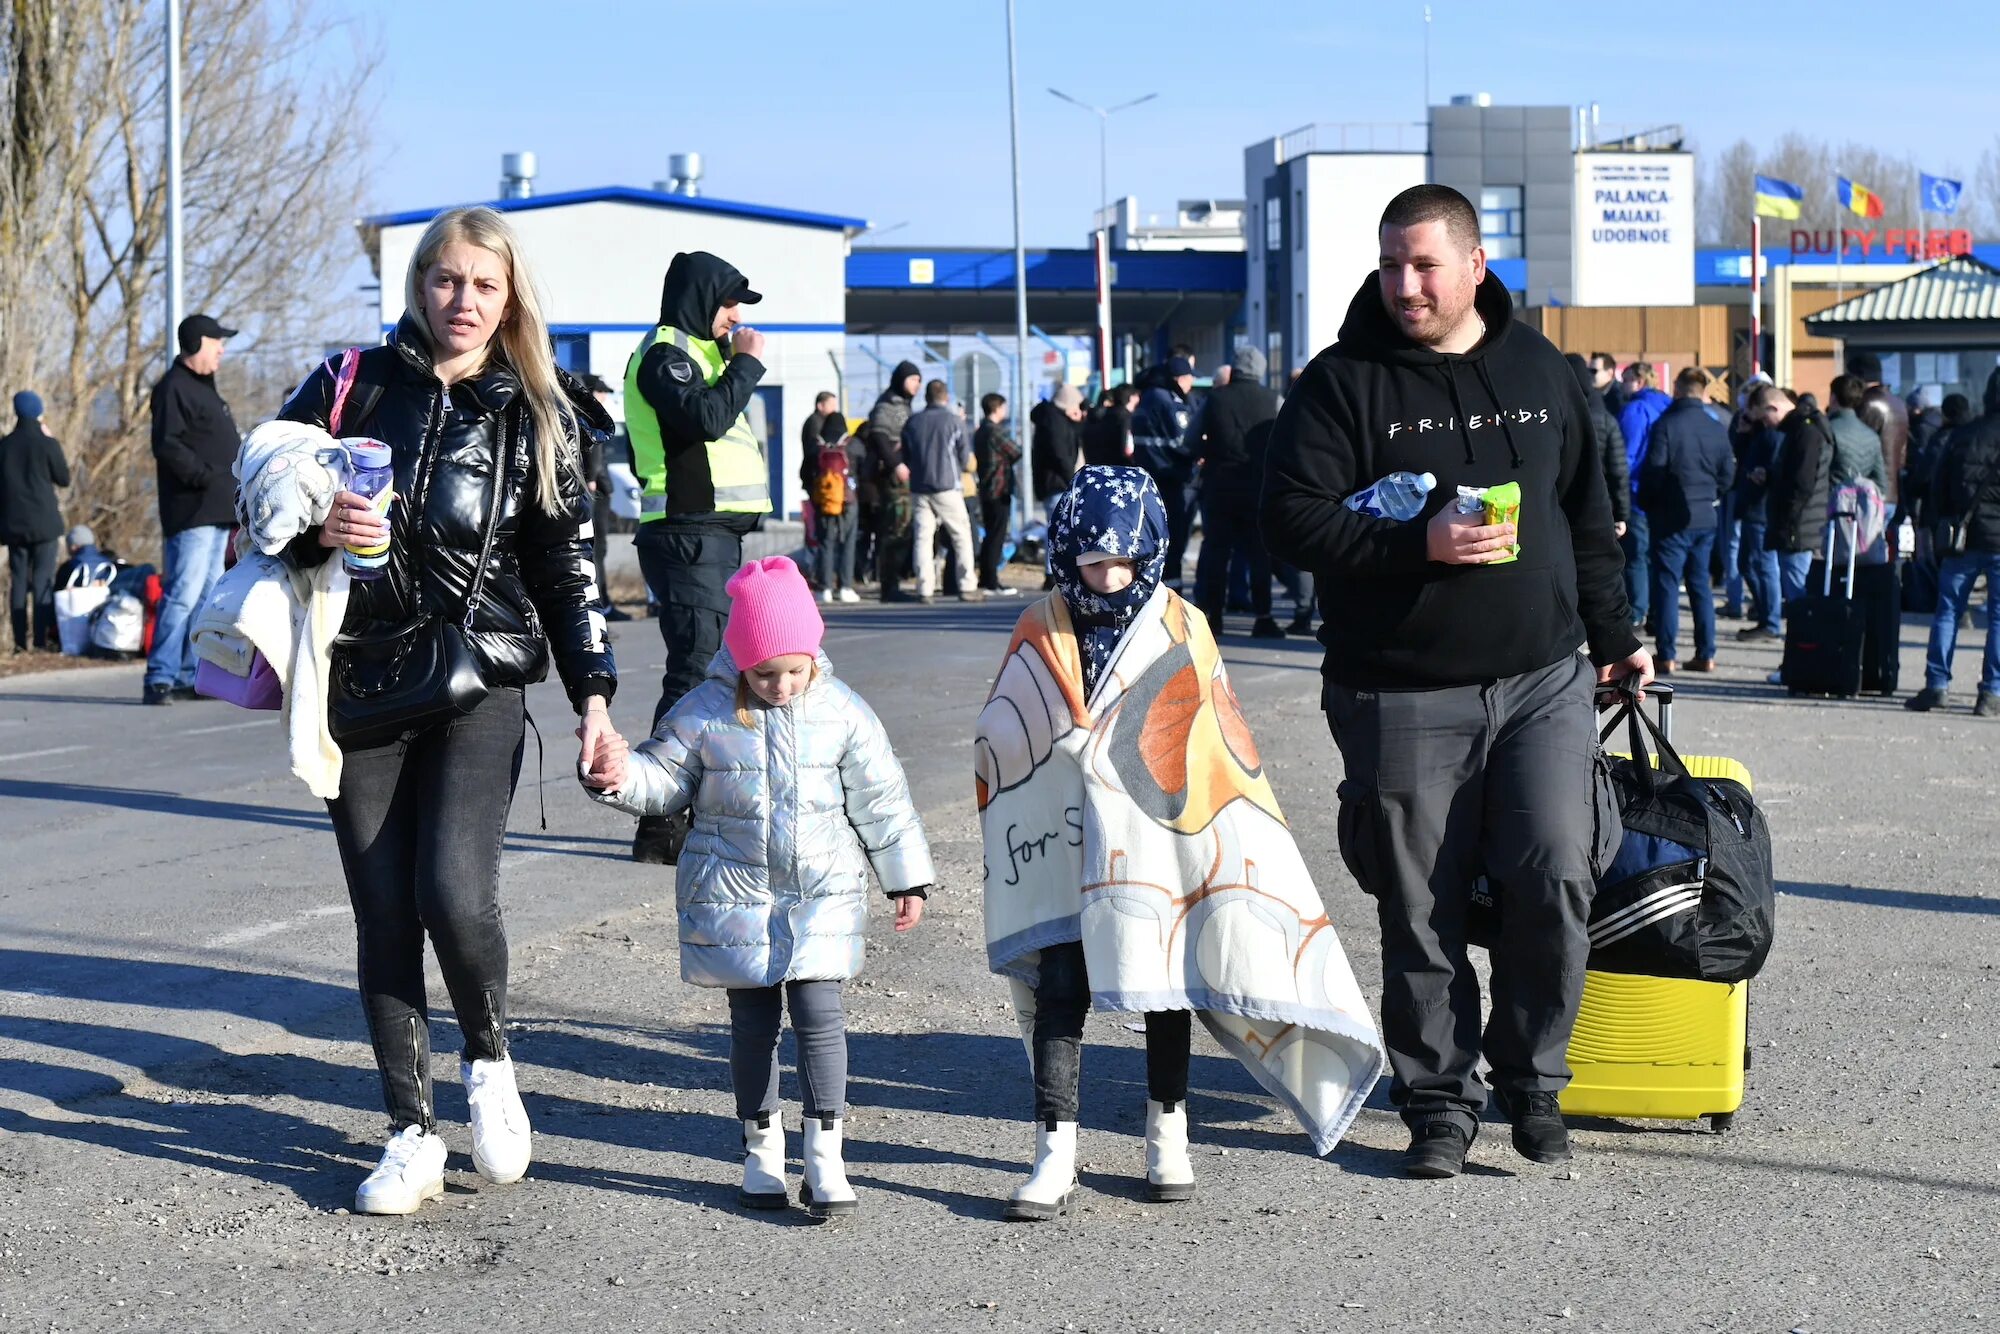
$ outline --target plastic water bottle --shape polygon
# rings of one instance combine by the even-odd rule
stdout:
[[[346,489],[371,501],[373,508],[386,524],[389,520],[394,498],[393,483],[393,458],[390,446],[380,440],[346,440],[351,474]],[[364,548],[351,546],[344,549],[343,559],[350,578],[358,580],[372,580],[383,576],[388,561],[389,541],[386,536],[380,545]]]
[[[1384,477],[1374,484],[1349,496],[1345,502],[1350,509],[1362,514],[1404,522],[1417,517],[1423,510],[1428,495],[1436,486],[1436,477],[1428,472],[1417,474],[1399,470]]]

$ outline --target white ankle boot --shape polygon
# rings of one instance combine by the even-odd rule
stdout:
[[[442,1195],[446,1148],[441,1137],[414,1125],[405,1128],[390,1139],[375,1170],[362,1182],[356,1194],[355,1213],[377,1215],[405,1215],[415,1212],[424,1201]]]
[[[781,1113],[774,1112],[742,1122],[744,1146],[743,1178],[738,1197],[739,1203],[748,1208],[774,1210],[787,1207],[785,1175],[785,1142]]]
[[[813,1217],[824,1218],[852,1216],[859,1212],[858,1201],[846,1177],[842,1152],[844,1122],[838,1119],[824,1119],[808,1116],[804,1120],[803,1152],[804,1172],[801,1199]]]
[[[1146,1199],[1151,1202],[1176,1202],[1193,1198],[1194,1180],[1189,1152],[1187,1115],[1184,1102],[1168,1105],[1149,1100],[1147,1104],[1146,1131]]]
[[[1029,1179],[1012,1193],[1004,1217],[1010,1221],[1044,1221],[1053,1219],[1067,1211],[1077,1183],[1075,1168],[1077,1122],[1038,1122],[1034,1165]]]
[[[473,1140],[472,1155],[475,1167],[483,1178],[497,1184],[510,1184],[523,1178],[531,1160],[531,1127],[518,1091],[511,1059],[461,1061],[460,1070],[468,1100]]]

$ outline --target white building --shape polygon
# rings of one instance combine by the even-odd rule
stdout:
[[[675,253],[706,249],[736,266],[763,297],[750,323],[769,336],[766,373],[748,409],[752,424],[767,443],[774,497],[780,514],[797,514],[801,500],[797,471],[797,425],[810,414],[815,393],[834,387],[845,368],[846,256],[850,240],[867,226],[864,220],[735,202],[661,190],[612,187],[490,201],[507,216],[536,267],[560,365],[575,372],[591,371],[621,389],[630,354],[658,321],[663,276]],[[364,222],[364,239],[381,282],[380,319],[385,335],[403,314],[404,275],[415,245],[438,209],[427,208],[374,217]]]
[[[1178,200],[1173,221],[1164,223],[1158,215],[1148,214],[1142,219],[1136,196],[1127,196],[1093,213],[1093,230],[1109,227],[1111,250],[1242,252],[1245,248],[1244,227],[1245,206],[1243,200]]]
[[[1483,93],[1430,108],[1427,122],[1309,126],[1252,146],[1245,153],[1248,253],[1246,320],[1249,339],[1265,349],[1275,375],[1296,372],[1334,340],[1357,289],[1379,263],[1378,222],[1387,202],[1409,186],[1430,182],[1454,187],[1478,208],[1489,269],[1510,289],[1517,306],[1689,306],[1695,297],[1693,162],[1677,125],[1606,134],[1590,112],[1562,106],[1497,106]]]

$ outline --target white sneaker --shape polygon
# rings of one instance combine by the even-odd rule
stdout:
[[[748,1208],[774,1210],[784,1209],[787,1205],[785,1174],[785,1142],[781,1113],[775,1113],[742,1122],[745,1155],[742,1184],[739,1190],[738,1202]]]
[[[1147,1104],[1146,1133],[1146,1197],[1149,1202],[1173,1202],[1191,1199],[1194,1194],[1194,1181],[1188,1144],[1188,1125],[1185,1103],[1174,1104],[1171,1110],[1164,1104],[1149,1100]]]
[[[1075,1168],[1077,1122],[1037,1123],[1035,1160],[1030,1179],[1012,1193],[1004,1215],[1008,1221],[1048,1221],[1067,1211],[1077,1183]]]
[[[424,1201],[442,1195],[446,1148],[442,1138],[413,1124],[391,1137],[375,1170],[360,1184],[355,1197],[355,1213],[374,1215],[405,1215],[415,1212]]]
[[[531,1126],[517,1089],[513,1065],[510,1058],[497,1061],[461,1061],[460,1069],[470,1108],[473,1144],[472,1155],[476,1169],[486,1180],[500,1185],[520,1181],[531,1161]]]
[[[835,600],[835,595],[832,589],[821,589],[819,596],[819,600],[822,605],[832,605]]]
[[[859,1213],[858,1200],[845,1175],[842,1148],[844,1123],[840,1120],[806,1116],[804,1120],[804,1181],[800,1197],[812,1216],[822,1219],[849,1216]]]
[[[838,600],[842,603],[848,604],[859,603],[861,599],[858,593],[853,588],[842,588],[838,595]]]

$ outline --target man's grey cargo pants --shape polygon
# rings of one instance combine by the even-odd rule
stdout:
[[[1592,699],[1595,674],[1584,657],[1574,656],[1545,669],[1483,685],[1424,691],[1357,691],[1328,682],[1323,699],[1347,775],[1339,790],[1339,843],[1349,871],[1376,902],[1383,940],[1382,1026],[1394,1076],[1392,1099],[1409,1125],[1450,1117],[1473,1131],[1487,1097],[1475,1067],[1483,1049],[1495,1088],[1511,1093],[1557,1092],[1570,1078],[1565,1051],[1581,997],[1595,868],[1608,864],[1621,836],[1614,794],[1601,771]],[[1487,875],[1500,908],[1497,938],[1491,949],[1491,1015],[1481,1039],[1479,982],[1467,958],[1467,918],[1474,882]]]

